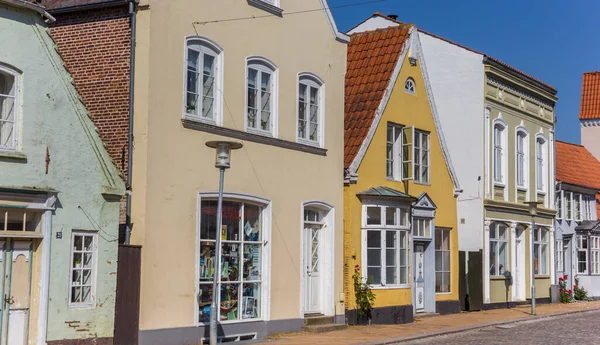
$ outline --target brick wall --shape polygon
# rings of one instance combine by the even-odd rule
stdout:
[[[111,157],[124,176],[127,176],[128,138],[130,55],[130,21],[126,6],[100,9],[55,15],[57,20],[49,29],[69,72],[73,75],[76,87],[92,117],[102,139],[106,145]],[[125,222],[125,209],[122,201],[121,214],[121,222]]]

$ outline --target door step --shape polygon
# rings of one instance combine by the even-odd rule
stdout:
[[[304,321],[304,325],[303,330],[307,332],[318,333],[330,332],[333,331],[346,329],[348,325],[342,324],[334,324],[334,316],[325,316],[321,314],[315,314],[311,315],[305,315]]]
[[[424,319],[426,318],[438,316],[441,315],[438,313],[424,312],[422,313],[416,313],[413,318],[416,320]]]

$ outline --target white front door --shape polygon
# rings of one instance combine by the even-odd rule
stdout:
[[[3,274],[1,293],[2,300],[0,304],[1,335],[0,344],[5,345],[23,345],[27,344],[28,332],[28,323],[30,311],[30,298],[32,266],[32,262],[31,258],[32,242],[27,240],[19,241],[15,241],[10,239],[5,242],[0,242],[0,245]]]
[[[415,279],[415,306],[416,312],[424,312],[424,304],[425,300],[424,291],[424,245],[415,245],[415,266],[416,270]]]
[[[321,231],[322,227],[319,225],[307,225],[304,230],[304,255],[303,259],[305,272],[304,273],[304,289],[305,293],[304,304],[304,314],[322,313],[320,287],[321,281],[320,277],[321,269],[320,254],[321,242]]]

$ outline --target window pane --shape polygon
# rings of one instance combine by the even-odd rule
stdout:
[[[221,286],[220,311],[220,320],[236,320],[240,317],[238,313],[239,309],[238,301],[239,291],[240,284],[236,283],[231,284],[223,283]]]
[[[92,253],[84,253],[83,256],[83,268],[91,268],[93,264],[93,262]]]
[[[82,270],[82,275],[81,284],[84,285],[91,286],[92,280],[92,271],[90,270]]]
[[[74,238],[74,250],[78,251],[82,251],[83,249],[83,236],[77,235],[75,235]]]
[[[448,251],[445,251],[441,252],[442,256],[442,260],[443,264],[442,269],[444,271],[450,271],[450,252]]]
[[[199,305],[199,322],[209,323],[210,319],[210,303],[211,305],[213,287],[212,284],[200,284],[199,287],[198,297]]]
[[[396,267],[392,267],[388,266],[386,268],[386,284],[391,285],[399,284],[398,283],[398,278],[397,273],[398,271]]]
[[[489,252],[490,258],[489,257],[490,265],[490,275],[498,275],[497,260],[497,251],[498,247],[497,242],[493,241],[490,241],[490,254]]]
[[[541,254],[540,261],[540,274],[548,274],[548,268],[547,270],[548,264],[548,254],[547,250],[548,246],[546,245],[541,245],[541,251],[540,256]]]
[[[319,91],[317,88],[311,87],[310,90],[310,137],[309,139],[313,141],[318,141],[318,133],[319,111]]]
[[[260,318],[261,316],[260,309],[261,303],[261,291],[259,283],[253,283],[249,284],[244,284],[243,287],[242,313],[242,318],[247,319]]]
[[[376,206],[375,207],[371,206],[367,207],[367,225],[381,225],[381,208]]]
[[[380,248],[381,246],[381,232],[379,231],[367,231],[367,247],[372,248]]]
[[[389,248],[396,248],[396,241],[398,233],[397,231],[386,231],[386,247]]]
[[[439,229],[436,229],[435,232],[435,249],[438,250],[442,249],[442,234],[443,230]]]
[[[386,224],[389,225],[396,225],[397,217],[397,208],[389,207],[387,207],[386,210]]]
[[[381,266],[381,250],[379,249],[368,249],[367,252],[367,265],[370,266]]]
[[[260,207],[249,204],[244,204],[244,224],[243,229],[244,237],[244,241],[261,241],[262,237],[261,230],[261,213],[262,209]]]
[[[221,269],[221,281],[240,281],[240,257],[239,252],[241,248],[239,244],[230,244],[226,243],[222,245],[222,254],[223,259],[221,261],[222,266]]]
[[[82,268],[82,254],[80,253],[74,253],[73,256],[73,268]]]
[[[408,211],[406,208],[400,208],[400,225],[405,226],[407,225]]]
[[[435,254],[435,271],[442,271],[443,264],[442,261],[443,260],[441,251],[436,251]]]
[[[216,240],[217,214],[218,208],[217,201],[213,200],[202,200],[201,203],[200,228],[200,235],[201,239],[205,239]]]
[[[199,277],[200,281],[213,281],[214,266],[215,242],[201,242],[199,264]]]
[[[407,284],[408,282],[408,271],[407,267],[401,267],[400,270],[400,284]]]
[[[247,103],[248,121],[247,125],[253,128],[257,128],[257,123],[258,106],[257,102],[258,94],[258,71],[249,67],[248,71],[247,92]]]
[[[74,303],[80,303],[81,301],[81,287],[72,287],[71,290],[71,302]]]
[[[243,278],[244,280],[255,281],[261,279],[262,265],[261,267],[262,257],[262,245],[258,244],[244,244],[243,260],[244,264],[244,271]]]
[[[240,216],[241,209],[241,205],[240,203],[224,201],[222,205],[222,227],[220,232],[221,234],[221,240],[234,241],[240,241],[240,230],[241,214]]]
[[[367,276],[368,282],[369,284],[380,285],[381,283],[381,268],[379,267],[368,267],[367,272]]]
[[[298,129],[298,137],[306,139],[306,131],[307,117],[306,113],[307,103],[306,94],[307,86],[303,84],[299,84],[298,107],[298,114],[299,118]]]

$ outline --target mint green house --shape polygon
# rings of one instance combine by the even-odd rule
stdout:
[[[112,344],[117,264],[118,239],[119,199],[125,192],[125,187],[72,83],[71,76],[66,70],[47,31],[46,23],[54,20],[43,8],[22,0],[0,0],[0,297],[0,344],[16,345],[37,344]]]

